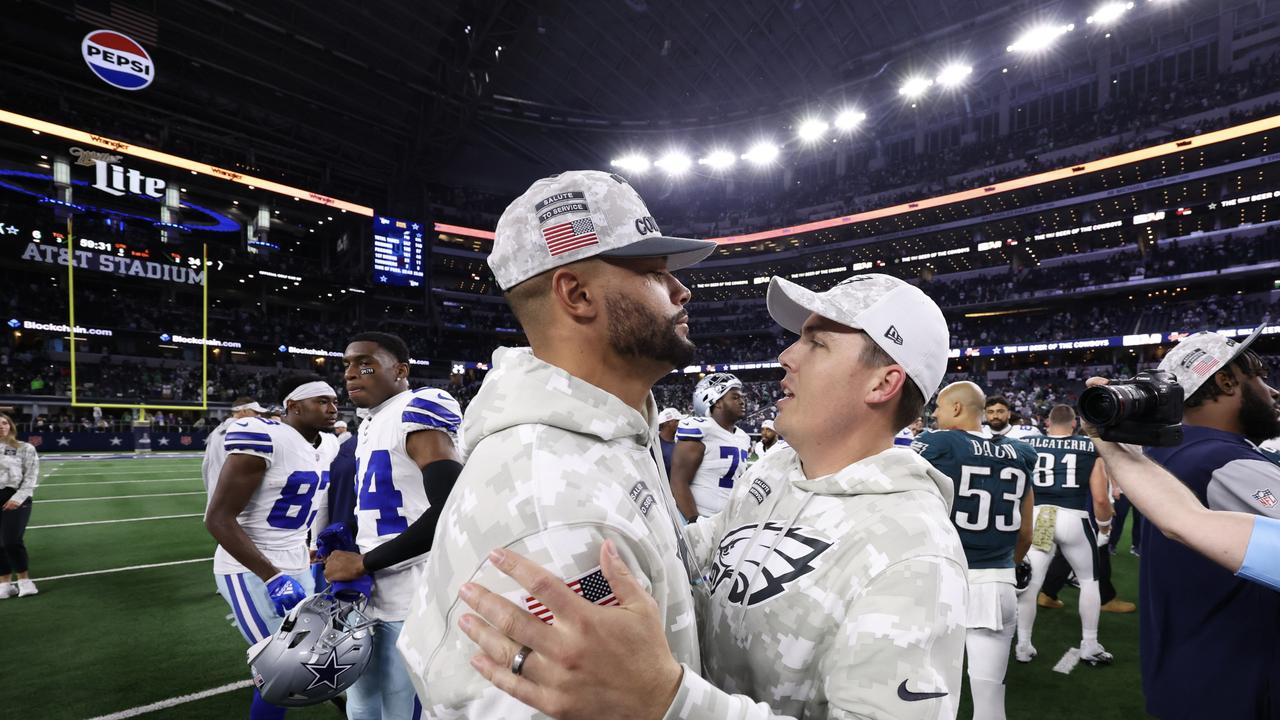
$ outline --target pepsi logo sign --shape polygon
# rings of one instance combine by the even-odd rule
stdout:
[[[127,36],[111,30],[96,30],[87,34],[82,41],[82,55],[89,68],[103,81],[117,88],[132,91],[140,90],[150,85],[154,78],[154,65],[147,51],[139,44]]]

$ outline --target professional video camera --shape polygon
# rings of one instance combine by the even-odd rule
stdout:
[[[1159,370],[1139,372],[1135,377],[1088,388],[1081,394],[1078,406],[1083,419],[1098,428],[1101,439],[1114,442],[1131,443],[1146,446],[1173,446],[1182,442],[1183,390],[1172,373]]]

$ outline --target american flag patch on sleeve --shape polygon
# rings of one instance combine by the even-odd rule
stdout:
[[[592,603],[603,606],[618,606],[619,602],[599,566],[587,573],[567,582],[566,585],[577,594]],[[529,612],[539,619],[548,624],[553,624],[554,616],[549,608],[532,596],[526,596],[526,606]]]

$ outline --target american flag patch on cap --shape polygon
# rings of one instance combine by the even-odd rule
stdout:
[[[578,249],[598,244],[595,226],[591,218],[583,218],[550,226],[541,230],[551,256],[554,257]]]
[[[565,583],[568,587],[576,593],[592,603],[603,606],[613,606],[619,603],[601,569],[597,567],[587,573]],[[526,606],[530,613],[547,624],[553,624],[554,616],[549,608],[532,596],[526,596]]]

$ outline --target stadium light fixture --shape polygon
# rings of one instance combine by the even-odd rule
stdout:
[[[737,158],[734,153],[724,149],[717,149],[712,151],[698,161],[699,163],[708,167],[714,170],[723,170],[729,168],[736,162]]]
[[[846,109],[839,112],[834,119],[834,125],[836,129],[842,132],[847,132],[852,130],[861,124],[867,117],[865,113],[854,109]]]
[[[822,138],[830,128],[827,122],[819,118],[808,118],[801,122],[797,131],[797,135],[801,141],[808,143],[816,142]]]
[[[1007,46],[1007,52],[1014,53],[1035,53],[1044,51],[1050,48],[1059,37],[1075,29],[1074,24],[1068,24],[1056,25],[1046,24],[1033,27],[1022,33],[1011,45]]]
[[[1108,2],[1096,8],[1093,14],[1087,17],[1086,22],[1090,24],[1107,25],[1113,24],[1121,18],[1126,12],[1134,7],[1134,2],[1122,2],[1115,1]]]
[[[757,166],[765,166],[775,162],[781,152],[778,146],[768,140],[755,143],[741,158]]]
[[[653,164],[663,170],[669,175],[674,177],[682,175],[688,171],[692,164],[692,161],[687,154],[677,150],[673,150],[666,153]]]
[[[650,168],[651,164],[649,160],[644,155],[636,154],[628,154],[611,161],[611,166],[627,172],[638,174],[642,174]]]
[[[968,77],[972,72],[972,66],[962,63],[957,62],[948,64],[942,68],[935,79],[935,82],[939,85],[948,88],[953,88],[963,84]]]
[[[924,95],[928,88],[932,85],[932,81],[926,78],[917,76],[908,79],[899,87],[899,94],[909,99],[915,99]]]

